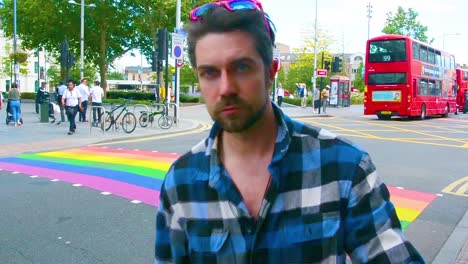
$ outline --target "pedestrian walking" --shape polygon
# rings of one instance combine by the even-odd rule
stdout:
[[[302,92],[301,103],[301,107],[304,108],[307,106],[307,95],[308,97],[306,85],[305,83],[301,83]]]
[[[284,88],[282,87],[282,83],[278,83],[277,91],[276,92],[277,102],[279,107],[281,107],[284,95]]]
[[[57,103],[59,107],[60,111],[60,115],[61,119],[60,120],[57,124],[58,126],[61,122],[65,122],[65,115],[64,106],[62,103],[62,98],[64,93],[67,89],[67,87],[63,81],[60,81],[59,85],[56,92],[57,94]]]
[[[90,95],[89,88],[87,85],[87,81],[84,77],[76,88],[81,93],[82,99],[82,106],[83,110],[79,112],[79,122],[88,122],[86,115],[88,103],[88,100]]]
[[[21,97],[21,93],[18,88],[18,85],[15,83],[13,83],[8,93],[8,101],[11,113],[13,117],[13,120],[14,126],[19,126],[23,123],[20,122],[21,118],[21,100],[20,102]]]
[[[75,87],[74,81],[70,79],[67,83],[68,89],[64,93],[62,97],[62,103],[65,107],[65,111],[70,124],[69,126],[69,130],[68,135],[73,135],[76,131],[76,125],[75,121],[76,115],[78,111],[83,111],[82,104],[82,99],[81,94]]]
[[[93,109],[93,124],[96,128],[98,125],[98,123],[101,123],[102,109],[97,106],[102,106],[102,99],[104,96],[104,91],[102,87],[100,87],[100,83],[99,81],[95,81],[94,85],[90,90],[90,95],[92,103]]]
[[[318,110],[321,106],[320,94],[320,90],[319,87],[315,87],[315,88],[313,92],[313,101],[314,113],[318,113]]]
[[[155,263],[345,263],[348,255],[353,263],[424,263],[423,259],[402,233],[401,226],[385,185],[379,177],[369,156],[365,151],[325,130],[296,121],[285,115],[277,105],[271,102],[269,92],[279,66],[272,56],[275,40],[273,26],[257,0],[229,0],[206,4],[193,10],[190,15],[190,21],[184,30],[188,35],[189,58],[198,78],[205,104],[214,122],[208,137],[176,161],[171,166],[162,185],[156,220]]]
[[[326,113],[326,111],[329,101],[330,90],[330,86],[328,85],[327,84],[324,90],[323,89],[321,94],[322,100],[322,105],[323,113]]]

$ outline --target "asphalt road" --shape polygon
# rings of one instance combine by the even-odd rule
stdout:
[[[0,199],[2,203],[0,213],[0,260],[4,263],[153,263],[153,250],[156,205],[143,199],[157,200],[157,192],[151,192],[145,197],[140,189],[136,189],[127,184],[115,189],[116,182],[124,181],[129,168],[123,165],[133,165],[153,169],[167,169],[168,162],[207,136],[207,131],[175,137],[156,136],[149,140],[138,139],[60,151],[50,154],[41,154],[22,157],[22,172],[0,171]],[[345,136],[369,152],[385,182],[397,192],[402,191],[423,209],[412,212],[402,212],[409,215],[417,213],[417,218],[410,220],[405,232],[429,263],[433,259],[468,208],[466,187],[468,183],[457,182],[467,177],[466,162],[468,151],[468,115],[417,121],[394,120],[386,122],[377,120],[373,117],[365,117],[351,113],[331,118],[300,118],[304,122],[324,127],[337,134]],[[93,173],[109,173],[95,164],[97,157],[102,162],[117,162],[122,169],[113,176],[112,187],[99,179],[87,182],[76,182],[73,177]],[[53,159],[62,159],[75,167],[54,167]],[[34,176],[45,173],[44,168],[55,169],[47,174],[56,175],[57,179]],[[156,160],[156,165],[141,163],[145,160]],[[424,204],[420,197],[433,197]],[[67,175],[72,170],[77,175]],[[80,159],[81,164],[73,160]]]

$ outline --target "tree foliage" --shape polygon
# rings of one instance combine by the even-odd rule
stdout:
[[[107,73],[107,78],[110,80],[123,80],[125,79],[123,74],[119,72],[115,71]]]
[[[361,92],[365,91],[364,90],[365,85],[362,74],[364,65],[362,61],[359,66],[355,75],[354,86],[357,89]]]
[[[403,7],[399,6],[396,13],[388,12],[385,25],[382,32],[388,34],[395,34],[406,35],[414,38],[424,42],[428,42],[428,38],[426,34],[428,28],[417,21],[418,13],[411,8],[406,11]]]

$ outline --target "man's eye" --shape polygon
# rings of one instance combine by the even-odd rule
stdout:
[[[211,70],[207,69],[209,70],[204,70],[200,72],[200,77],[211,77],[215,76],[216,72],[215,70]]]
[[[242,72],[246,71],[250,69],[250,66],[244,63],[239,63],[237,66],[237,70],[241,72]]]

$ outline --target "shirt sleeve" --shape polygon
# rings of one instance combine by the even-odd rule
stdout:
[[[345,221],[345,232],[346,236],[345,241],[346,250],[354,263],[424,263],[424,261],[412,244],[406,239],[401,229],[401,225],[396,213],[395,207],[390,200],[388,189],[379,177],[375,168],[369,156],[366,153],[359,164],[351,187]]]
[[[170,200],[168,193],[166,190],[167,177],[171,177],[174,173],[170,170],[162,187],[161,186],[160,198],[160,202],[157,213],[156,220],[155,258],[155,263],[190,263],[188,256],[187,242],[185,233],[174,210],[174,207]],[[171,190],[173,193],[175,190]]]

